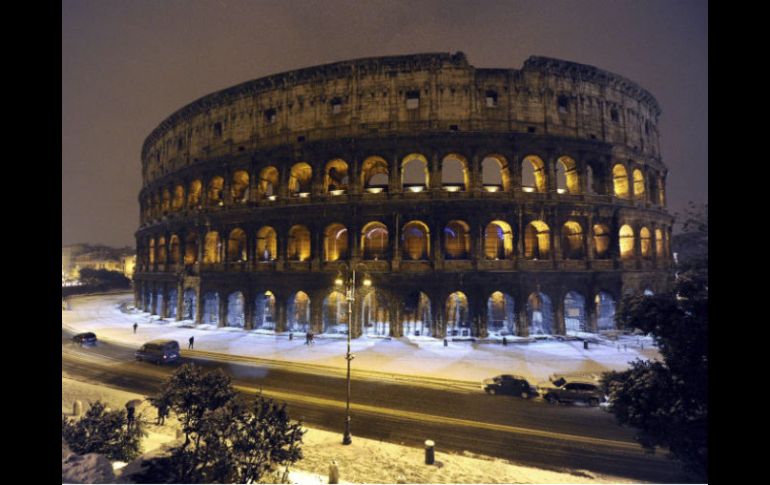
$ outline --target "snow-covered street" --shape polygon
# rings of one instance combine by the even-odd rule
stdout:
[[[616,341],[600,338],[586,350],[580,340],[548,340],[526,343],[511,341],[506,347],[498,342],[449,342],[446,348],[442,340],[425,337],[390,339],[360,337],[352,341],[353,371],[395,376],[399,375],[470,382],[476,383],[485,378],[504,373],[521,375],[534,383],[545,380],[553,373],[597,375],[608,370],[624,370],[634,359],[655,359],[659,357],[650,337],[620,336]],[[145,341],[162,338],[178,340],[184,352],[191,336],[195,336],[195,350],[294,363],[318,369],[329,368],[344,369],[345,340],[339,337],[331,338],[319,335],[313,345],[305,345],[304,334],[295,334],[292,340],[287,333],[278,335],[235,328],[218,328],[207,325],[194,326],[190,321],[159,321],[158,317],[131,309],[133,294],[125,293],[76,297],[69,298],[69,310],[62,310],[62,326],[76,332],[93,331],[100,340],[139,347]],[[138,323],[135,335],[132,325]]]

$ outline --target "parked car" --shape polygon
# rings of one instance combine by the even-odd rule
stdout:
[[[597,382],[587,379],[573,379],[561,376],[546,383],[538,384],[538,391],[543,398],[550,403],[586,402],[591,406],[598,406],[601,402],[605,402],[608,399],[599,386]]]
[[[75,335],[70,339],[74,342],[82,346],[85,345],[90,345],[88,346],[96,345],[97,339],[96,335],[92,332],[87,332],[81,333]]]
[[[493,378],[484,380],[482,384],[482,389],[489,394],[503,394],[519,396],[526,399],[532,397],[537,396],[537,388],[529,384],[527,380],[521,376],[509,375],[500,375]]]
[[[136,360],[141,361],[149,361],[158,364],[162,364],[174,361],[180,359],[179,343],[174,340],[155,340],[145,343],[135,354]]]

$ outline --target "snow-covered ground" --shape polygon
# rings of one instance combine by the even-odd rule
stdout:
[[[515,465],[504,460],[473,454],[457,454],[443,453],[437,443],[434,465],[424,465],[424,450],[355,436],[350,446],[341,445],[341,434],[310,428],[303,437],[303,459],[291,468],[290,479],[294,484],[320,484],[328,482],[329,466],[333,459],[338,464],[340,483],[609,483],[633,483],[626,479],[579,470],[556,472]],[[145,396],[78,381],[62,376],[62,414],[71,415],[74,400],[80,399],[86,409],[89,401],[101,400],[114,409],[122,408],[128,400],[145,398]],[[179,422],[172,418],[167,419],[165,427],[155,425],[155,410],[145,401],[137,410],[147,422],[148,435],[141,445],[146,457],[162,453],[165,447],[175,442]],[[73,459],[63,446],[62,460],[63,476],[76,477],[80,483],[94,483],[89,478],[95,478],[97,472],[102,473],[92,455],[83,460]],[[118,483],[132,483],[125,477],[140,469],[141,458],[128,464],[113,463]],[[83,466],[86,461],[91,466]]]
[[[496,342],[449,342],[446,348],[442,340],[422,337],[391,339],[361,337],[352,341],[352,352],[356,355],[352,365],[354,373],[363,371],[395,376],[400,375],[474,382],[503,373],[522,375],[533,383],[544,381],[552,373],[573,374],[597,374],[609,370],[624,370],[634,359],[658,359],[659,355],[649,336],[620,336],[615,341],[592,335],[598,342],[591,342],[587,351],[580,340],[548,340],[526,343],[514,340],[506,346]],[[184,355],[189,337],[195,336],[195,350],[250,357],[341,369],[345,367],[346,344],[344,339],[318,336],[312,346],[304,345],[304,334],[296,334],[292,341],[287,334],[274,335],[234,328],[216,328],[210,325],[195,326],[189,321],[160,321],[158,317],[131,309],[132,294],[69,297],[69,310],[62,311],[62,326],[77,331],[94,331],[99,339],[137,346],[152,339],[167,338],[179,341]],[[139,324],[135,335],[132,326],[135,322]]]

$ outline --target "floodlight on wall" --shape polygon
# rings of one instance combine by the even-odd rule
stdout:
[[[338,189],[334,190],[332,190],[331,189],[330,194],[334,196],[340,195],[343,195],[345,192],[345,190],[343,189]]]
[[[369,287],[372,285],[372,281],[368,273],[366,273],[363,280],[363,285],[367,287]]]
[[[273,201],[277,200],[277,195],[272,195],[267,197],[268,200]]]
[[[334,281],[334,282],[336,286],[340,287],[343,285],[344,281],[341,273],[339,271]]]
[[[567,189],[562,188],[558,188],[557,191],[557,193],[562,194],[567,193]]]
[[[496,185],[488,185],[483,188],[488,192],[498,192],[500,189],[500,187]]]
[[[524,192],[531,193],[535,191],[534,187],[522,187],[522,189]]]
[[[449,192],[457,192],[459,191],[461,187],[456,185],[446,185],[448,186],[444,186],[444,190],[445,190]]]
[[[424,187],[425,186],[410,186],[412,187],[408,187],[408,190],[412,192],[419,192],[423,191]]]
[[[366,189],[367,192],[372,193],[381,193],[383,192],[383,188],[381,187],[370,187]]]
[[[301,192],[296,195],[301,198],[308,198],[310,195],[310,193],[308,192]]]

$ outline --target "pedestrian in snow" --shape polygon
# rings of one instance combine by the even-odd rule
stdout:
[[[169,411],[168,404],[164,402],[160,402],[159,405],[157,413],[157,424],[160,425],[164,425],[165,421],[165,417],[168,416]]]
[[[310,341],[311,335],[309,331],[307,332],[306,333],[306,340],[305,344],[308,345],[310,344]]]
[[[314,335],[311,331],[309,334],[309,342],[310,344],[314,344]]]
[[[189,338],[189,342],[188,349],[194,349],[194,336],[192,336]]]
[[[293,334],[294,333],[290,332],[289,339],[291,342],[293,339]]]
[[[139,324],[135,322],[133,325],[133,331],[135,335],[137,330],[138,325]]]
[[[135,417],[135,409],[134,404],[130,402],[126,404],[127,414],[127,425],[129,429],[133,426]]]

